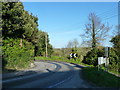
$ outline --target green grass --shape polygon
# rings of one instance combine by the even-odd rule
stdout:
[[[120,72],[117,72],[112,70],[108,70],[109,72],[114,74],[120,76]]]
[[[75,59],[77,60],[71,59],[70,60],[68,59],[63,57],[53,56],[54,57],[49,58],[51,57],[35,57],[35,60],[46,60],[55,61],[59,61],[64,62],[73,63],[86,66],[91,66],[92,67],[94,65],[90,65],[82,63],[80,59]]]
[[[98,68],[94,67],[85,67],[84,69],[83,67],[82,74],[83,78],[90,82],[91,82],[98,86],[103,87],[120,87],[120,77],[118,77],[114,75],[109,73],[102,70],[98,70]]]
[[[109,69],[109,67],[108,67],[107,71],[116,75],[120,76],[120,73],[118,71]],[[102,66],[101,69],[106,70],[105,66]]]

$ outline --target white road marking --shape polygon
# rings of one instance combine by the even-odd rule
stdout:
[[[64,80],[62,80],[62,81],[50,86],[47,88],[52,88],[59,85],[72,78],[72,76],[70,76],[70,77]]]

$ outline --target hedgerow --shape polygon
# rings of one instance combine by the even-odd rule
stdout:
[[[31,43],[24,40],[22,41],[23,43],[21,44],[23,44],[21,48],[20,45],[20,39],[14,39],[10,38],[3,41],[2,53],[3,57],[2,61],[3,59],[2,63],[3,62],[2,66],[3,64],[3,69],[7,68],[12,69],[20,69],[29,67],[31,62],[32,62],[34,58],[32,57],[34,57],[34,53],[33,48],[34,48],[31,44]]]

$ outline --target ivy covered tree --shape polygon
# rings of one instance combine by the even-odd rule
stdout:
[[[46,47],[47,47],[47,51],[48,51],[48,56],[51,56],[52,53],[54,51],[52,50],[52,45],[49,43],[49,37],[48,34],[46,32],[40,31],[38,32],[38,37],[40,38],[38,39],[38,43],[36,44],[36,55],[35,56],[45,56],[46,55]],[[46,46],[46,43],[47,43],[47,46]],[[48,36],[46,37],[46,35]],[[47,42],[46,42],[47,41]]]
[[[28,11],[24,10],[24,6],[23,6],[22,2],[16,0],[16,2],[2,2],[2,29],[3,47],[3,54],[2,52],[3,60],[3,67],[12,68],[16,69],[21,67],[22,68],[26,67],[27,66],[33,61],[34,57],[40,55],[40,53],[44,55],[45,51],[45,35],[49,35],[47,33],[38,30],[38,18],[32,15],[32,13],[28,13]],[[52,52],[52,47],[49,42],[49,38],[47,38],[47,39],[49,54]]]
[[[111,70],[116,71],[120,73],[120,34],[118,34],[112,38],[111,41],[113,44],[113,48],[111,49],[110,56],[110,66]]]
[[[24,24],[23,28],[25,31],[23,35],[23,38],[30,42],[33,42],[31,43],[36,44],[38,39],[37,35],[38,31],[38,26],[37,28],[38,24],[38,21],[37,23],[38,19],[38,18],[34,16],[33,17],[31,13],[30,15],[27,11],[24,10],[22,17],[24,22]]]
[[[23,34],[25,31],[23,28],[24,24],[24,21],[22,15],[23,17],[24,8],[21,2],[2,2],[2,31],[3,39],[5,39],[9,37],[12,38],[21,38]]]
[[[115,36],[109,41],[113,43],[113,46],[118,56],[120,57],[120,31],[119,33],[120,29],[120,25],[117,25],[115,28],[116,34],[115,32]]]
[[[111,39],[111,41],[114,45],[112,46],[115,48],[119,51],[120,51],[120,34],[117,35]]]

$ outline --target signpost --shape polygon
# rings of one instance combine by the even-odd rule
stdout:
[[[105,47],[105,57],[98,57],[98,68],[99,70],[99,66],[102,64],[105,64],[106,70],[107,72],[109,61],[109,47]]]
[[[109,55],[109,47],[105,47],[105,56],[108,57]]]
[[[106,64],[106,58],[102,57],[98,57],[98,69],[99,71],[99,67],[103,64],[107,65]]]
[[[74,58],[76,61],[77,53],[70,53],[70,58]]]
[[[98,57],[98,65],[104,64],[105,62],[105,58],[101,57]]]
[[[106,61],[105,65],[106,69],[106,72],[108,70],[109,58],[109,51],[110,47],[105,47],[105,51]]]

